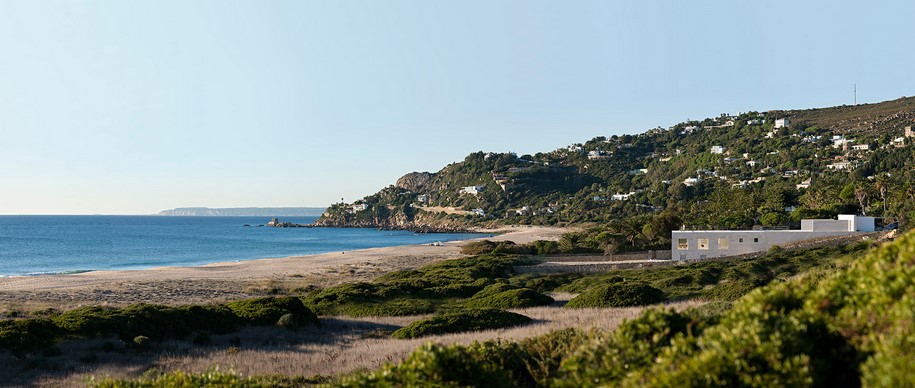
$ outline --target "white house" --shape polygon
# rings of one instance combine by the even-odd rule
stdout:
[[[801,189],[806,189],[810,187],[811,183],[811,179],[807,178],[809,179],[807,179],[796,185],[796,189],[800,190]]]
[[[368,204],[364,203],[358,203],[352,205],[352,212],[355,212],[364,211],[368,209]]]
[[[723,154],[726,148],[722,146],[716,145],[717,146],[712,146],[710,152],[713,154]]]
[[[635,192],[631,192],[627,194],[623,194],[619,193],[611,195],[611,200],[614,201],[624,201],[629,199],[629,197],[635,194]]]
[[[603,151],[597,150],[593,150],[588,152],[588,158],[589,160],[593,160],[606,158],[609,156],[604,155]]]
[[[763,124],[763,120],[759,119],[752,119],[747,121],[747,125],[758,125]]]
[[[782,118],[784,119],[779,119],[775,120],[775,124],[774,128],[781,128],[790,126],[790,120],[787,118]]]
[[[689,231],[681,230],[672,232],[671,245],[672,259],[676,260],[697,259],[732,256],[765,251],[772,247],[815,238],[837,236],[852,235],[858,233],[874,231],[874,218],[851,215],[840,215],[838,220],[816,219],[802,220],[801,230],[721,230]]]
[[[699,183],[700,181],[701,180],[697,177],[698,178],[690,178],[692,177],[684,179],[683,184],[687,186],[693,186]]]
[[[422,195],[418,195],[416,199],[418,203],[428,203],[429,199],[428,195],[424,194],[420,194]]]
[[[469,194],[476,195],[483,191],[486,188],[483,186],[465,186],[467,187],[462,187],[460,191],[461,194]]]
[[[851,149],[857,151],[868,151],[869,149],[869,145],[867,144],[857,144],[851,146]]]

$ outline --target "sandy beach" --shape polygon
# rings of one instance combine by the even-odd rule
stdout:
[[[422,265],[460,256],[460,246],[468,241],[446,242],[440,246],[428,245],[412,245],[279,258],[271,258],[234,262],[224,262],[192,267],[166,267],[138,270],[108,271],[32,276],[19,276],[0,278],[0,308],[54,308],[63,309],[87,305],[122,305],[139,302],[163,304],[181,304],[217,302],[287,291],[369,279],[394,270],[415,268]],[[494,234],[487,239],[498,241],[512,241],[519,244],[540,240],[557,240],[565,230],[561,228],[516,226],[478,232]]]

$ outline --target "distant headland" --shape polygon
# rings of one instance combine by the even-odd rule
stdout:
[[[326,208],[322,207],[253,207],[231,208],[184,207],[186,208],[178,208],[161,211],[156,215],[167,216],[252,216],[275,217],[315,217],[320,216],[325,212]]]

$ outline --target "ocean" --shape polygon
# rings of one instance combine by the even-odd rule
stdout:
[[[423,244],[475,238],[486,235],[457,233],[439,234],[417,234],[407,231],[387,231],[359,228],[286,228],[256,227],[268,222],[270,217],[176,217],[154,216],[0,216],[0,276],[69,273],[97,270],[139,269],[166,266],[192,266],[210,263],[237,261],[413,244]],[[281,221],[308,224],[314,221],[314,217],[282,218]]]

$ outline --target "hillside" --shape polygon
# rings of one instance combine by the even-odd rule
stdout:
[[[558,225],[598,223],[609,226],[611,233],[626,234],[631,245],[662,245],[671,228],[684,226],[696,228],[748,228],[754,225],[774,226],[795,224],[803,217],[828,217],[840,213],[863,213],[908,227],[915,214],[915,189],[911,188],[915,158],[914,137],[905,137],[905,127],[915,124],[915,97],[880,103],[815,109],[742,113],[680,123],[669,128],[656,128],[640,134],[596,138],[534,155],[477,152],[434,173],[416,172],[405,175],[397,183],[351,204],[332,204],[316,225],[408,228],[443,227],[454,228],[498,224],[531,224]]]

